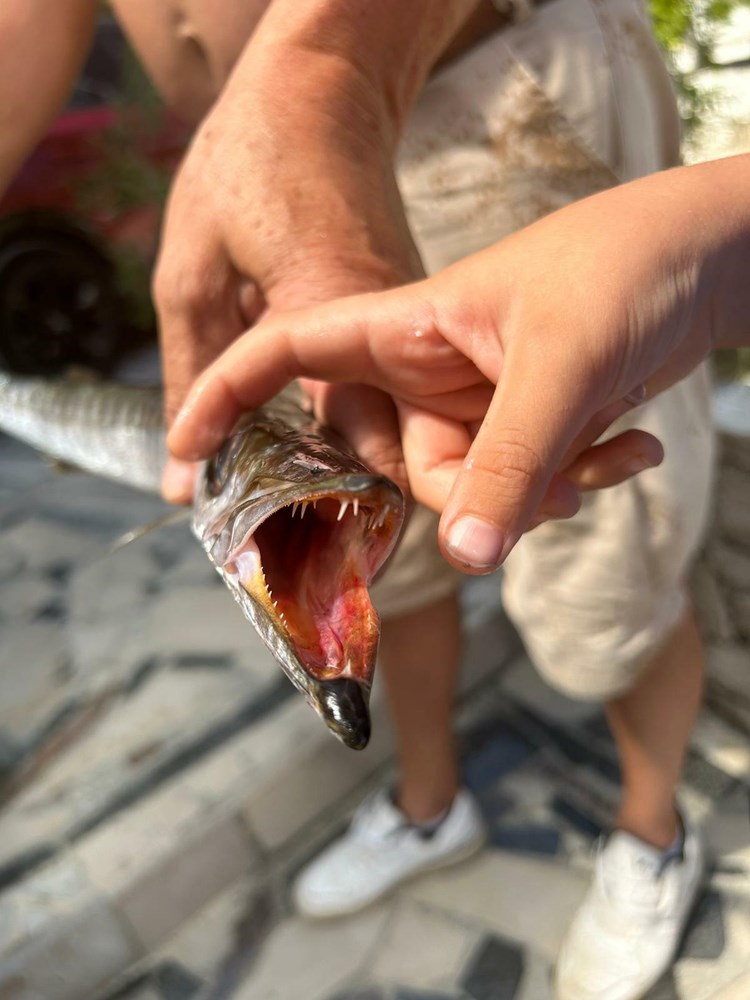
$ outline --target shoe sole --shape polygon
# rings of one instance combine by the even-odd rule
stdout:
[[[485,833],[480,837],[444,856],[425,863],[396,881],[379,894],[365,901],[323,912],[310,910],[295,901],[294,908],[298,915],[309,920],[320,921],[333,920],[364,911],[373,905],[387,898],[399,888],[426,874],[456,865],[474,856],[486,845],[488,837]]]

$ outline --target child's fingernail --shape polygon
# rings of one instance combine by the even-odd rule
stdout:
[[[494,525],[476,516],[464,515],[452,523],[445,537],[445,547],[457,560],[474,569],[491,571],[497,568],[503,557],[504,540],[503,533]]]

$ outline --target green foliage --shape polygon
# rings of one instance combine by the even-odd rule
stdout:
[[[666,54],[671,67],[678,95],[681,113],[687,132],[700,124],[714,104],[711,92],[695,85],[695,71],[715,65],[714,50],[718,31],[740,6],[750,6],[750,0],[648,0],[656,37]],[[686,70],[679,67],[675,57],[686,50],[693,52],[692,67]]]
[[[750,0],[648,0],[656,37],[666,54],[677,90],[681,114],[687,133],[702,124],[715,102],[712,92],[695,84],[695,71],[716,65],[714,58],[714,48],[719,30],[740,6],[750,6]],[[713,359],[716,376],[723,381],[745,379],[750,376],[750,349],[715,352]],[[686,50],[692,53],[692,60],[681,61],[679,65],[675,57]],[[686,69],[682,67],[692,62],[691,68]]]
[[[694,4],[688,0],[650,0],[649,7],[657,40],[666,51],[673,52],[686,42],[689,37],[692,28],[694,9]]]
[[[736,9],[742,6],[750,6],[750,0],[649,0],[649,6],[656,36],[663,48],[668,52],[674,52],[684,45],[697,45],[705,50],[709,65],[712,58],[712,48],[718,28],[729,20]]]

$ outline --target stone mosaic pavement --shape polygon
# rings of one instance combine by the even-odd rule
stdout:
[[[305,923],[290,912],[286,887],[299,865],[342,827],[343,817],[323,838],[314,836],[287,868],[234,886],[197,917],[143,968],[100,1000],[387,1000],[551,1000],[550,975],[561,937],[588,883],[593,843],[606,824],[617,795],[617,767],[602,715],[553,696],[536,678],[523,656],[501,678],[487,685],[463,737],[464,776],[480,801],[491,830],[489,846],[471,862],[413,880],[385,901],[343,921]],[[702,822],[710,852],[710,873],[682,945],[676,966],[648,995],[648,1000],[743,1000],[750,996],[750,847],[748,820],[749,751],[745,739],[708,714],[702,721],[690,756],[681,795],[683,803]]]

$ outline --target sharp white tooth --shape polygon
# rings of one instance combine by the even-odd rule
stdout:
[[[293,503],[292,514],[291,516],[294,517],[300,504],[298,502]]]
[[[345,515],[348,505],[348,501],[341,501],[340,511],[337,517],[337,521],[341,521]]]
[[[301,512],[300,516],[301,520],[304,516],[307,506],[307,502],[302,502]]]
[[[278,607],[278,602],[275,600],[273,600],[273,605],[274,607]]]
[[[355,518],[358,514],[359,504],[359,500],[355,498],[353,501],[353,511]]]

